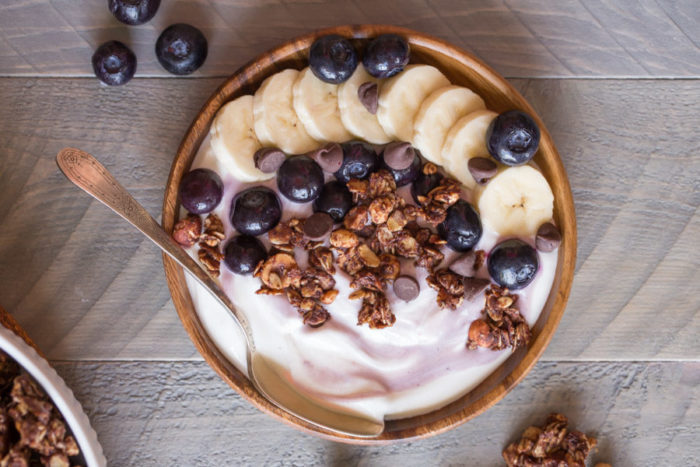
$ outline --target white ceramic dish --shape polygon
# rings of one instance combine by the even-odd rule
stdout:
[[[71,430],[79,446],[83,457],[89,467],[99,467],[106,466],[107,462],[97,438],[97,434],[91,426],[88,418],[79,402],[75,398],[73,392],[47,361],[43,358],[29,345],[7,328],[0,326],[0,348],[10,356],[38,382],[60,411]]]

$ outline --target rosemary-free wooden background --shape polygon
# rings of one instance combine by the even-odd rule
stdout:
[[[112,465],[498,465],[501,449],[529,423],[540,421],[550,409],[564,411],[576,426],[599,436],[601,445],[594,459],[620,465],[700,465],[700,24],[700,3],[696,0],[502,1],[412,0],[408,1],[238,0],[163,1],[157,16],[147,25],[129,28],[112,18],[103,0],[6,0],[0,3],[0,303],[19,321],[68,382],[87,411]],[[577,210],[579,241],[577,271],[567,311],[551,344],[534,370],[504,400],[478,418],[446,434],[424,440],[372,448],[341,445],[302,434],[256,411],[220,380],[195,351],[175,314],[166,285],[159,251],[123,221],[66,181],[53,162],[58,149],[71,145],[93,153],[157,217],[170,164],[184,131],[208,96],[226,76],[264,50],[308,30],[344,23],[391,23],[436,35],[472,52],[509,79],[535,107],[552,133],[570,178]],[[170,76],[159,67],[152,50],[159,31],[172,22],[188,22],[201,28],[209,40],[209,56],[202,69],[186,79]],[[125,87],[106,88],[92,77],[90,58],[95,46],[112,38],[131,44],[139,59],[137,76]]]

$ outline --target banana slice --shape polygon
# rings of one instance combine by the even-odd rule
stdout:
[[[337,97],[338,89],[337,85],[326,83],[317,78],[308,67],[299,73],[293,87],[293,108],[310,136],[318,141],[344,142],[351,139],[352,135],[347,131],[341,120]]]
[[[474,157],[490,157],[486,145],[486,132],[491,122],[499,114],[485,109],[473,112],[459,119],[448,131],[441,150],[441,158],[442,164],[447,171],[469,189],[473,188],[477,184],[468,169],[468,160]]]
[[[421,105],[414,119],[412,143],[419,150],[426,159],[442,166],[442,149],[447,133],[459,118],[478,110],[485,109],[485,104],[482,98],[469,89],[461,86],[452,85],[437,89],[426,98]]]
[[[379,84],[379,80],[373,77],[367,73],[363,66],[358,66],[350,79],[339,85],[337,94],[341,120],[346,129],[355,136],[374,144],[384,144],[389,142],[393,139],[387,135],[378,121],[376,115],[370,113],[361,102],[358,97],[358,89],[361,84],[369,81]]]
[[[286,69],[267,78],[262,84],[254,96],[253,104],[254,118],[254,127],[258,138],[263,146],[274,146],[289,154],[298,154],[307,152],[319,146],[318,142],[313,139],[307,132],[298,117],[293,107],[293,86],[300,72],[293,69]]]
[[[478,200],[477,204],[481,219],[484,227],[489,228],[503,236],[511,235],[534,236],[541,225],[552,219],[554,197],[548,182],[540,172],[531,166],[525,165],[506,168],[492,179],[482,188],[475,190]]]
[[[244,95],[226,104],[218,111],[210,129],[210,145],[220,163],[238,179],[243,182],[250,182],[268,179],[275,175],[262,172],[255,167],[253,155],[261,146],[254,130],[253,105],[253,95]]]
[[[408,142],[412,142],[414,118],[426,97],[439,88],[450,85],[449,81],[437,68],[427,65],[409,65],[400,73],[384,82],[380,90],[377,117],[386,134],[399,140]]]

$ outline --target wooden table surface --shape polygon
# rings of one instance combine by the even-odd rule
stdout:
[[[578,428],[598,435],[601,446],[594,459],[620,465],[700,465],[700,155],[700,3],[696,0],[626,0],[502,1],[410,0],[406,1],[242,0],[165,1],[151,23],[137,27],[122,26],[109,14],[104,0],[9,0],[0,5],[0,304],[11,312],[50,359],[84,405],[112,465],[499,465],[500,450],[525,427],[553,410],[564,411]],[[552,133],[572,183],[579,233],[577,271],[568,307],[553,341],[536,367],[504,400],[478,418],[446,434],[424,440],[370,448],[337,444],[300,433],[258,412],[221,381],[195,351],[175,313],[164,278],[159,250],[108,210],[72,186],[58,171],[53,157],[68,144],[95,154],[157,218],[168,170],[183,133],[209,94],[232,72],[259,53],[287,39],[313,29],[344,23],[391,23],[433,34],[472,52],[509,79],[535,107]],[[160,68],[152,51],[159,31],[172,22],[188,22],[202,28],[209,41],[209,57],[200,71],[187,78],[171,77]],[[97,45],[112,38],[131,44],[139,59],[137,75],[126,87],[107,88],[92,77],[90,57]]]

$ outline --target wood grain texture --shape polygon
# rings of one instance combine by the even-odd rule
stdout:
[[[154,216],[158,217],[168,170],[184,131],[209,94],[222,82],[217,79],[181,80],[139,79],[122,88],[104,88],[91,79],[41,79],[5,78],[0,80],[3,96],[0,117],[0,303],[13,314],[45,353],[55,359],[199,359],[174,311],[164,279],[159,251],[118,217],[74,188],[59,172],[53,159],[60,148],[74,144],[96,155]],[[568,172],[574,194],[579,230],[578,265],[569,306],[543,359],[628,359],[700,359],[699,285],[693,280],[700,269],[700,252],[696,247],[700,232],[700,160],[694,150],[698,147],[696,102],[700,101],[700,82],[691,80],[512,80],[548,125]]]
[[[598,437],[600,449],[592,456],[595,461],[608,461],[617,467],[648,465],[697,465],[700,460],[700,363],[539,363],[522,383],[501,402],[479,417],[445,434],[424,440],[381,447],[363,447],[343,445],[303,434],[259,412],[233,392],[205,363],[116,363],[58,363],[53,365],[77,394],[99,436],[110,465],[290,465],[369,466],[400,465],[405,466],[448,465],[490,466],[501,465],[500,453],[503,446],[512,441],[531,423],[540,423],[549,411],[561,411],[569,417],[573,426]]]
[[[582,0],[546,1],[483,0],[467,2],[455,0],[411,0],[399,2],[379,2],[375,0],[268,0],[264,2],[245,0],[178,0],[163,2],[152,22],[138,27],[127,27],[111,16],[104,1],[82,0],[21,0],[1,3],[0,8],[0,75],[92,76],[90,58],[96,46],[108,40],[120,40],[132,47],[138,58],[137,76],[167,76],[155,58],[154,45],[159,33],[168,25],[177,22],[188,22],[202,29],[209,41],[209,56],[205,64],[194,76],[227,76],[254,56],[280,43],[310,30],[343,24],[394,24],[437,36],[479,56],[500,73],[508,77],[567,76],[700,76],[700,6],[696,0]]]
[[[199,352],[223,379],[262,410],[274,415],[285,422],[330,439],[359,444],[382,444],[399,439],[410,439],[436,435],[461,424],[482,413],[505,396],[531,369],[547,347],[562,317],[571,288],[576,259],[576,222],[573,201],[568,179],[548,130],[536,112],[513,86],[475,57],[459,50],[449,43],[414,31],[395,27],[370,25],[366,26],[343,26],[315,32],[287,42],[255,59],[224,82],[207,101],[184,136],[171,169],[164,196],[162,219],[163,228],[170,233],[179,217],[178,189],[183,176],[188,172],[202,142],[209,133],[213,119],[224,104],[244,94],[257,90],[264,80],[285,68],[301,68],[306,66],[309,49],[317,38],[332,34],[350,39],[358,49],[362,47],[364,40],[384,34],[399,34],[408,41],[411,51],[411,63],[429,64],[438,67],[453,84],[468,87],[484,99],[486,107],[500,113],[512,109],[522,110],[533,117],[541,133],[538,150],[533,159],[549,182],[555,200],[553,218],[559,229],[562,238],[551,291],[532,330],[532,337],[526,349],[520,349],[468,393],[441,408],[418,416],[386,421],[382,432],[372,439],[335,432],[310,423],[285,411],[281,411],[264,396],[264,388],[258,389],[220,351],[205,329],[189,294],[183,270],[173,259],[164,255],[165,272],[175,307],[186,330]]]

